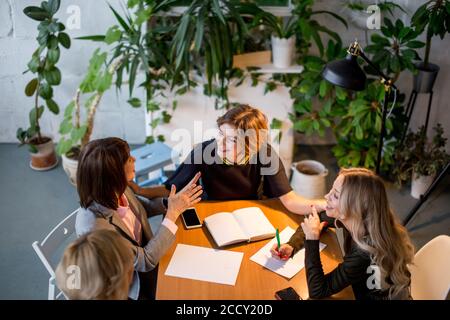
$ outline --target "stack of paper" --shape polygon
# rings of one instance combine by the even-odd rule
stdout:
[[[285,277],[289,279],[296,275],[304,266],[305,253],[305,249],[300,250],[295,254],[293,258],[289,258],[288,260],[283,260],[273,257],[270,251],[273,245],[278,241],[274,238],[267,244],[249,259],[280,275]],[[281,244],[288,242],[290,238],[295,232],[295,230],[287,226],[280,234],[280,240]],[[319,247],[321,251],[327,246],[321,242]]]
[[[243,257],[243,252],[238,252],[228,251],[188,245],[178,244],[164,275],[210,282],[231,285],[235,285],[237,277]]]

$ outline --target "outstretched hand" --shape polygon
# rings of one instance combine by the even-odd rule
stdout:
[[[168,208],[167,212],[166,217],[175,222],[181,213],[185,211],[187,208],[191,207],[200,201],[201,201],[201,194],[203,193],[202,186],[197,184],[198,179],[200,178],[201,174],[199,171],[194,177],[182,190],[177,193],[176,190],[176,186],[174,185],[171,186],[171,190],[168,199]]]

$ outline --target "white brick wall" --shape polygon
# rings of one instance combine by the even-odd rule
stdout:
[[[17,142],[15,135],[18,126],[26,127],[28,123],[28,113],[33,105],[33,99],[25,96],[23,92],[26,84],[33,76],[29,73],[22,75],[30,58],[32,53],[36,48],[37,22],[30,19],[23,14],[23,8],[29,5],[39,5],[41,1],[19,0],[0,0],[0,142]],[[61,57],[58,65],[62,73],[62,82],[60,86],[54,88],[55,99],[63,111],[57,117],[46,110],[41,121],[42,131],[59,140],[58,130],[64,108],[71,100],[77,87],[86,71],[88,61],[92,53],[99,44],[87,41],[73,40],[78,36],[94,34],[104,34],[108,27],[116,22],[105,2],[82,0],[63,0],[57,16],[65,25],[69,16],[66,11],[69,5],[78,5],[81,10],[81,29],[67,30],[72,39],[72,47],[68,50],[61,48]],[[118,136],[126,139],[131,143],[142,143],[145,139],[145,116],[143,108],[134,110],[125,102],[128,98],[128,91],[124,90],[124,94],[117,96],[115,90],[110,90],[103,98],[96,119],[93,137]],[[120,8],[119,0],[108,1],[116,8]]]

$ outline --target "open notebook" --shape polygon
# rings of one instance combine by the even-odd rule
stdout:
[[[247,241],[247,242],[260,240],[273,237],[275,234],[275,229],[266,217],[260,208],[256,207],[250,207],[246,208],[238,209],[232,212],[222,212],[206,217],[204,221],[212,236],[219,247],[241,242]]]

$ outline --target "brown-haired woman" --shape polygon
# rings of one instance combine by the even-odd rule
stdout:
[[[356,299],[410,299],[410,273],[407,266],[412,263],[414,255],[414,248],[404,227],[396,221],[394,214],[390,208],[385,187],[382,179],[369,170],[361,168],[342,169],[334,183],[332,188],[325,198],[327,202],[326,211],[319,216],[315,209],[311,216],[305,218],[301,226],[286,244],[281,245],[279,252],[275,245],[272,249],[272,254],[283,259],[287,259],[304,245],[305,249],[305,266],[310,298],[321,298],[330,296],[351,285]],[[344,260],[334,271],[324,275],[320,259],[319,246],[319,237],[322,230],[326,225],[337,225],[343,226],[345,238],[345,251]]]
[[[134,164],[135,160],[130,154],[130,148],[126,142],[118,138],[106,138],[92,141],[85,146],[81,152],[77,172],[77,187],[81,206],[76,219],[76,231],[79,236],[88,232],[101,229],[115,230],[126,239],[129,250],[133,251],[135,273],[129,295],[131,299],[155,297],[158,262],[174,241],[177,228],[175,223],[179,215],[187,208],[200,201],[202,187],[195,185],[201,174],[196,174],[193,178],[180,192],[176,193],[176,187],[172,185],[168,200],[167,213],[162,198],[151,200],[137,196],[133,192],[126,184],[134,178],[135,171]],[[153,235],[147,219],[151,216],[166,212],[162,224],[157,233]]]
[[[134,258],[124,238],[115,231],[109,230],[98,230],[86,234],[82,236],[69,245],[65,250],[62,258],[56,270],[56,281],[59,288],[63,291],[67,298],[74,300],[123,300],[128,298],[129,289],[133,276],[134,266],[133,262]]]
[[[282,203],[289,211],[299,214],[307,214],[311,212],[311,203],[323,209],[325,202],[321,200],[307,200],[296,194],[291,187],[282,162],[270,144],[267,117],[259,110],[248,105],[242,104],[231,108],[223,115],[217,119],[218,137],[204,142],[196,146],[176,171],[164,184],[168,190],[173,183],[179,188],[186,185],[198,171],[202,174],[201,182],[204,189],[204,198],[211,200],[230,200],[272,198],[279,198]],[[135,192],[144,196],[150,196],[153,190],[134,186]]]

